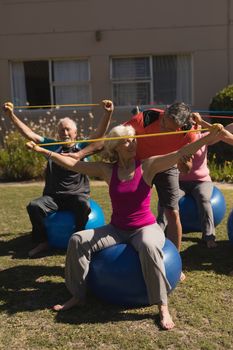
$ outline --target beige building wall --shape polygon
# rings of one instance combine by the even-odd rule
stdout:
[[[233,0],[175,0],[149,0],[139,1],[121,0],[115,1],[109,0],[0,0],[0,11],[1,15],[0,28],[0,103],[12,99],[11,92],[10,61],[70,58],[89,58],[91,65],[92,102],[97,102],[104,98],[112,98],[109,59],[112,56],[162,55],[171,54],[191,53],[193,58],[193,108],[208,109],[209,102],[215,93],[224,87],[233,82]],[[127,107],[118,109],[119,118],[126,118],[130,111]],[[100,31],[101,41],[96,41],[96,31]]]

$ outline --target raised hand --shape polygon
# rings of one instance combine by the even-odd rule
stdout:
[[[102,101],[101,103],[103,107],[107,112],[112,113],[114,109],[114,106],[112,101],[110,100],[102,100]]]
[[[13,113],[14,109],[14,107],[13,103],[9,102],[5,102],[2,106],[2,108],[4,112],[7,117],[11,117]]]
[[[200,114],[196,112],[194,114],[194,111],[191,115],[193,121],[198,125],[202,125],[203,120]]]
[[[210,128],[210,133],[216,135],[217,135],[224,130],[224,129],[223,125],[219,123],[214,123],[216,124],[212,124]]]

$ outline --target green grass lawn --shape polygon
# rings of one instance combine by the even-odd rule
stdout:
[[[0,240],[0,349],[77,349],[81,350],[88,349],[115,350],[134,349],[196,349],[233,349],[233,279],[227,275],[233,267],[233,248],[227,239],[226,223],[229,212],[232,207],[233,190],[223,190],[227,204],[227,213],[224,220],[217,228],[218,248],[208,251],[200,242],[200,233],[185,234],[183,239],[182,252],[183,268],[187,276],[185,282],[179,284],[170,296],[170,310],[176,324],[176,328],[169,332],[161,331],[158,325],[157,307],[125,309],[105,304],[90,295],[88,299],[89,303],[81,308],[77,308],[58,314],[54,313],[49,307],[55,303],[65,301],[70,296],[65,286],[63,277],[64,273],[65,253],[61,251],[54,251],[47,256],[37,259],[27,259],[27,251],[31,248],[30,231],[31,226],[25,208],[30,199],[41,195],[42,187],[34,185],[26,186],[5,186],[0,188]],[[92,187],[92,198],[98,202],[104,210],[107,222],[110,217],[110,205],[108,200],[107,187]],[[156,207],[156,197],[154,193],[152,206]]]

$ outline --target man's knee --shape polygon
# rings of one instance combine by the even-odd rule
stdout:
[[[44,214],[44,211],[42,206],[40,202],[36,199],[34,200],[33,200],[28,204],[26,208],[29,215],[38,215],[42,213]]]
[[[26,208],[28,212],[28,213],[32,213],[37,211],[39,207],[38,204],[39,203],[35,200],[32,200],[27,206]]]
[[[76,245],[80,244],[81,240],[81,237],[79,233],[76,233],[72,234],[72,235],[69,240],[69,245],[72,246],[78,246]]]

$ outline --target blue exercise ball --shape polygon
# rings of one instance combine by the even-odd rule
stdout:
[[[198,208],[195,199],[189,194],[184,196],[179,200],[179,204],[180,216],[183,232],[183,233],[194,232],[202,232],[201,223],[198,212]],[[213,212],[214,219],[214,223],[215,227],[222,221],[226,212],[226,204],[224,196],[218,188],[214,186],[211,198],[211,204]]]
[[[233,208],[228,217],[227,223],[227,226],[228,236],[231,243],[233,244]]]
[[[140,262],[138,254],[132,246],[127,244],[118,244],[93,254],[88,275],[88,285],[91,291],[99,298],[109,303],[127,307],[140,306],[144,306],[149,305],[146,287],[143,276]],[[173,290],[174,289],[180,278],[182,267],[180,255],[174,244],[167,239],[163,248],[166,275]]]
[[[47,233],[49,245],[54,248],[59,249],[66,249],[68,245],[69,240],[72,234],[77,231],[76,226],[76,222],[74,213],[70,211],[59,211],[49,214],[45,219],[45,225]],[[105,225],[105,221],[104,214],[102,209],[94,200],[90,199],[90,207],[91,209],[85,229],[91,229],[99,227]]]
[[[103,211],[99,204],[96,204],[98,203],[91,199],[90,200],[90,205],[91,211],[89,215],[87,223],[85,227],[85,229],[91,229],[99,227],[105,225],[105,220]]]

